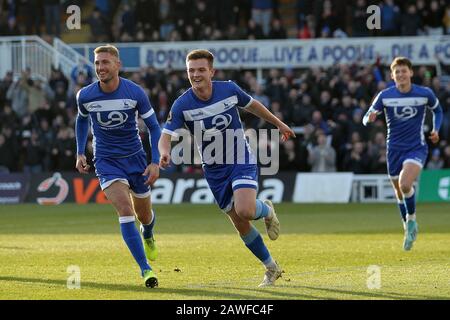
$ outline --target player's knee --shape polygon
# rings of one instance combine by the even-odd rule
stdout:
[[[134,212],[133,208],[129,205],[125,205],[125,204],[123,205],[119,205],[117,206],[117,210],[121,216],[133,216],[134,214]]]
[[[410,192],[412,187],[412,184],[405,182],[401,182],[400,185],[400,189],[403,194],[406,194]]]
[[[255,209],[248,206],[246,207],[242,207],[236,208],[236,212],[238,216],[245,220],[253,220],[255,216]]]

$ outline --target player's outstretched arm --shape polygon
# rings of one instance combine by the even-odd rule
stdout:
[[[168,134],[163,132],[161,135],[158,145],[158,147],[160,155],[160,160],[159,164],[160,168],[166,168],[169,166],[170,162],[171,142],[171,135]]]
[[[296,136],[293,130],[274,115],[262,104],[258,100],[253,100],[252,102],[245,110],[255,115],[260,118],[261,118],[277,127],[280,131],[282,136],[280,140],[285,141],[291,137],[296,137]]]

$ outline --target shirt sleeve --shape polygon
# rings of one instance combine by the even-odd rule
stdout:
[[[382,90],[381,92],[377,94],[377,95],[372,102],[372,103],[370,107],[364,116],[362,121],[365,126],[367,125],[369,117],[370,114],[374,112],[378,115],[382,113],[383,111],[382,94]]]
[[[434,110],[439,107],[439,102],[438,98],[437,98],[432,90],[428,88],[426,88],[427,93],[428,103],[427,107],[431,110]]]
[[[82,155],[85,153],[86,144],[87,144],[89,120],[88,117],[88,112],[80,101],[80,91],[77,92],[76,98],[78,110],[78,113],[75,124],[75,130],[77,150],[77,154]]]
[[[158,164],[159,162],[160,156],[158,148],[158,142],[161,134],[161,130],[155,114],[154,110],[151,105],[149,99],[147,95],[142,88],[140,88],[138,98],[138,102],[136,107],[140,116],[143,120],[149,130],[149,141],[151,149],[151,162]]]
[[[185,122],[183,114],[181,110],[181,105],[180,100],[176,100],[172,106],[172,107],[169,113],[165,124],[163,128],[162,132],[168,134],[172,136],[177,137],[179,136],[179,133],[177,133],[177,129],[179,129],[183,127]]]
[[[252,103],[253,99],[253,98],[248,94],[241,88],[235,83],[232,81],[230,81],[230,82],[234,88],[234,90],[237,96],[238,102],[237,106],[244,109],[248,107]]]
[[[76,95],[76,101],[77,105],[78,113],[80,116],[85,118],[88,117],[89,113],[84,106],[83,103],[81,96],[81,90],[79,90]]]
[[[442,123],[443,117],[443,111],[438,99],[432,90],[428,88],[426,88],[428,93],[428,109],[430,109],[433,115],[433,131],[439,132]]]

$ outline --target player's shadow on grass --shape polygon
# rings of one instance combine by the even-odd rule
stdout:
[[[267,293],[272,295],[271,299],[290,300],[304,299],[308,300],[315,299],[338,299],[331,297],[325,297],[322,295],[318,295],[299,293],[291,293],[283,292],[269,288],[257,289],[259,288],[229,287],[228,286],[220,287],[225,291],[213,291],[206,286],[202,289],[168,288],[160,287],[155,289],[151,289],[135,285],[129,285],[98,283],[81,281],[81,288],[85,288],[117,291],[155,293],[156,294],[160,293],[177,294],[192,297],[200,296],[212,299],[236,299],[240,300],[245,299],[249,300],[258,299],[257,293]],[[373,298],[403,300],[431,299],[436,300],[448,299],[448,297],[438,296],[416,295],[403,294],[388,292],[384,293],[352,291],[346,290],[319,287],[303,286],[278,286],[274,288],[279,289],[285,287],[291,290],[296,288],[303,289],[328,292],[332,294],[343,294],[355,296],[356,299],[368,299]],[[0,276],[0,281],[22,282],[28,284],[32,283],[61,286],[66,288],[67,284],[66,280],[45,279],[5,276]],[[250,291],[255,293],[250,295],[226,292],[226,289],[231,289],[245,291]]]
[[[437,300],[445,300],[449,297],[439,296],[417,295],[396,293],[390,292],[366,292],[345,290],[332,288],[315,287],[307,286],[288,286],[291,288],[297,288],[321,291],[332,293],[344,294],[349,295],[355,296],[360,299],[366,299],[375,298],[384,299],[407,300],[420,300],[424,299]],[[325,298],[328,299],[333,299],[331,298]]]
[[[0,246],[0,249],[9,250],[25,250],[30,249],[25,247],[9,246]]]
[[[401,300],[448,300],[448,297],[440,296],[414,295],[389,292],[367,292],[343,290],[340,289],[306,286],[277,285],[276,287],[268,287],[261,289],[242,288],[234,287],[224,287],[224,289],[242,290],[264,292],[273,295],[272,299],[280,299],[285,300],[300,299],[315,300],[319,299],[324,300],[347,300],[344,298],[324,297],[323,294],[319,295],[299,293],[280,292],[279,289],[284,287],[290,290],[295,289],[302,289],[322,291],[338,294],[343,294],[355,296],[355,299],[360,300],[364,300],[373,298]],[[275,292],[274,288],[278,289]]]
[[[257,299],[256,295],[249,295],[232,293],[224,291],[216,291],[201,289],[168,288],[160,287],[154,289],[146,288],[143,286],[114,284],[98,283],[85,281],[81,281],[81,289],[85,288],[116,291],[137,292],[143,292],[151,294],[157,294],[161,293],[168,294],[175,294],[187,296],[194,298],[199,296],[202,297],[206,297],[210,299],[237,299],[242,300]],[[67,284],[67,280],[44,279],[20,277],[8,276],[0,276],[0,281],[22,282],[27,284],[34,283],[38,284],[62,286],[62,287],[66,288]],[[97,298],[101,300],[101,297]]]

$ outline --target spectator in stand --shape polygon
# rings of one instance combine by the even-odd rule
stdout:
[[[0,173],[7,173],[15,171],[16,168],[17,156],[13,151],[14,150],[14,146],[12,145],[13,141],[12,139],[7,139],[1,132],[0,134]]]
[[[296,147],[296,141],[291,139],[285,141],[280,144],[279,157],[279,167],[281,171],[301,171],[302,167],[301,166],[303,159],[301,159],[299,151]]]
[[[65,75],[64,74],[59,68],[57,69],[53,67],[52,68],[50,76],[49,83],[50,88],[55,92],[57,87],[60,83],[64,88],[64,90],[66,93],[69,87],[69,82]]]
[[[136,2],[135,9],[136,21],[144,26],[147,24],[149,24],[151,30],[159,30],[158,11],[158,0],[137,0]]]
[[[383,36],[393,36],[398,34],[399,24],[399,17],[400,11],[399,7],[395,4],[393,0],[384,0],[381,7],[381,30]]]
[[[56,162],[55,170],[62,171],[73,171],[73,160],[75,156],[76,145],[74,137],[75,137],[74,133],[72,128],[63,126],[59,128],[59,129],[55,143],[52,150],[52,154],[55,158]]]
[[[91,37],[90,41],[93,42],[106,42],[108,39],[108,34],[109,32],[107,27],[107,23],[99,8],[95,8],[91,15],[87,20],[88,25],[89,23],[91,33]]]
[[[368,6],[366,2],[366,0],[357,0],[355,8],[352,11],[351,24],[352,36],[355,37],[366,37],[370,35],[370,31],[367,27],[367,13],[366,11]]]
[[[271,28],[269,33],[268,35],[268,39],[286,39],[287,37],[287,33],[285,29],[282,24],[282,22],[278,19],[273,19],[271,24]]]
[[[252,19],[257,25],[261,26],[264,37],[268,36],[270,29],[270,25],[272,18],[274,6],[274,0],[252,0]]]
[[[45,151],[39,142],[39,136],[35,129],[31,130],[27,130],[23,131],[22,136],[22,148],[23,162],[24,166],[23,169],[25,173],[34,173],[32,174],[41,173],[43,170],[42,159],[45,155]]]
[[[328,144],[327,140],[327,136],[322,131],[318,131],[317,136],[317,145],[309,149],[308,163],[310,164],[312,172],[336,172],[336,153],[334,149]]]
[[[17,116],[11,107],[11,105],[7,103],[3,104],[3,109],[1,109],[1,104],[0,107],[0,132],[3,126],[9,126],[13,128],[17,127],[18,122],[18,118]]]
[[[296,8],[297,26],[298,30],[300,30],[306,25],[307,17],[311,15],[312,13],[312,0],[297,0],[296,3]]]
[[[256,23],[253,19],[252,19],[248,21],[247,26],[247,39],[252,40],[257,40],[264,39],[264,34],[261,26],[257,24]]]
[[[11,84],[8,90],[6,95],[7,99],[13,103],[11,105],[13,110],[18,117],[22,117],[28,113],[29,93],[29,85],[30,87],[28,75],[26,72],[22,72],[22,75],[19,80]]]
[[[355,142],[352,146],[351,151],[345,155],[343,166],[344,164],[344,171],[352,172],[358,174],[363,174],[368,173],[368,166],[370,162],[364,150],[364,144],[361,142]]]
[[[228,0],[226,1],[209,1],[216,5],[215,13],[214,14],[216,18],[217,24],[217,28],[222,30],[226,30],[230,26],[236,26],[238,23],[239,4],[237,0]]]
[[[121,21],[120,34],[121,38],[126,34],[127,36],[131,38],[130,42],[132,40],[133,42],[136,31],[136,21],[135,14],[131,7],[126,2],[123,7],[123,11],[121,17]]]
[[[168,0],[162,0],[159,2],[158,15],[158,20],[160,23],[160,28],[159,33],[162,40],[167,40],[169,37],[170,33],[174,28],[175,30],[175,23],[173,15],[171,2]]]
[[[18,2],[18,13],[22,18],[24,22],[25,26],[25,34],[29,35],[34,34],[40,35],[41,33],[40,27],[41,21],[41,11],[40,13],[41,8],[39,0],[20,0],[22,1],[15,1]]]
[[[1,111],[1,107],[5,104],[7,99],[6,95],[9,88],[13,82],[13,73],[10,71],[8,71],[0,82],[0,113]]]
[[[370,171],[368,172],[375,174],[385,174],[387,169],[386,147],[383,148],[378,149],[378,153],[373,157],[370,158],[370,168],[369,166]]]
[[[436,148],[432,150],[430,159],[426,165],[426,169],[434,170],[441,169],[444,167],[444,160],[442,159],[440,150],[437,148]]]
[[[55,36],[59,38],[61,33],[61,8],[59,0],[43,0],[44,6],[45,15],[46,33],[49,35]]]
[[[428,14],[425,18],[425,22],[426,26],[425,28],[428,35],[443,35],[444,31],[444,27],[443,23],[444,13],[443,7],[441,7],[438,0],[432,0],[430,3]]]
[[[322,11],[318,21],[316,32],[317,34],[321,34],[322,33],[324,38],[328,37],[337,29],[338,25],[337,17],[331,1],[329,0],[325,0],[323,3]],[[323,34],[324,32],[327,34]]]
[[[319,129],[323,130],[326,135],[330,134],[330,130],[329,126],[326,121],[324,121],[322,114],[319,110],[315,110],[312,115],[312,117],[311,124],[314,126],[315,130]]]
[[[6,36],[10,36],[21,35],[22,33],[17,24],[17,20],[15,16],[10,16],[5,19],[5,20],[1,21],[0,22],[0,34]],[[3,24],[4,22],[6,20],[5,24]]]
[[[30,81],[30,85],[28,88],[28,104],[27,113],[32,114],[42,105],[48,102],[46,101],[52,100],[54,96],[53,92],[48,85],[41,80],[38,79],[34,81]]]
[[[407,8],[407,12],[402,14],[401,19],[401,35],[406,36],[416,36],[419,34],[420,30],[422,27],[423,23],[420,16],[417,12],[417,9],[415,5],[415,4],[410,3]]]
[[[291,112],[290,120],[291,118],[293,125],[298,126],[303,126],[311,122],[313,113],[316,107],[312,105],[310,95],[306,94],[303,94],[300,103],[296,103],[292,105],[289,109]]]
[[[39,121],[39,127],[38,131],[39,137],[39,145],[43,148],[44,153],[41,162],[43,167],[43,171],[47,172],[53,170],[53,165],[51,161],[51,153],[52,145],[54,142],[55,136],[54,138],[54,133],[47,120],[44,118]]]
[[[450,34],[450,4],[448,1],[446,6],[443,19],[444,29],[445,34],[448,35]]]

